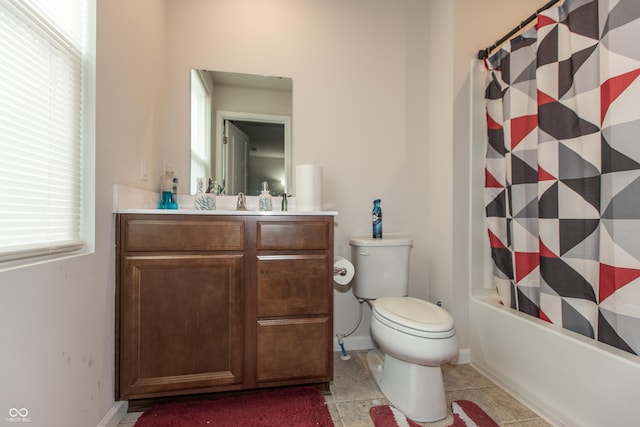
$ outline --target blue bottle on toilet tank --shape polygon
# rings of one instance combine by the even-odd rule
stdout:
[[[372,220],[372,234],[373,238],[382,238],[382,211],[380,205],[381,199],[377,199],[373,201]]]

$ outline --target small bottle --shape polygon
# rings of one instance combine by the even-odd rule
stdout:
[[[269,191],[267,181],[262,181],[262,190],[258,198],[259,211],[272,211],[272,197]]]
[[[281,210],[283,211],[287,211],[288,209],[288,202],[287,197],[288,197],[286,193],[283,193],[282,198],[282,203]]]
[[[162,174],[161,181],[161,196],[159,204],[159,209],[170,209],[172,201],[172,188],[173,184],[172,181],[172,177],[167,169],[163,175]]]
[[[373,201],[372,220],[372,232],[373,238],[382,238],[382,211],[380,205],[381,199],[377,199]]]
[[[215,193],[204,193],[204,185],[205,181],[204,178],[197,178],[197,190],[194,201],[196,211],[197,210],[213,210],[216,208],[215,199]]]
[[[172,180],[171,198],[171,202],[170,209],[178,209],[178,187],[179,181],[177,177],[173,177]]]

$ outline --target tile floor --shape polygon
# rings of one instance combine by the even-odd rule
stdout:
[[[368,412],[372,406],[388,403],[371,377],[366,366],[366,351],[351,351],[351,360],[345,361],[341,360],[339,351],[334,354],[334,380],[331,385],[331,395],[325,396],[335,427],[374,427]],[[443,365],[443,374],[447,403],[459,399],[471,400],[477,404],[501,426],[508,427],[546,427],[551,426],[525,406],[497,386],[469,365]],[[128,413],[118,427],[132,427],[141,413],[136,413]],[[422,424],[431,427],[448,427],[453,421],[451,414],[446,419],[436,422]]]

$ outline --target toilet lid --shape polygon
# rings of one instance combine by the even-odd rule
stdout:
[[[440,307],[427,301],[410,297],[385,297],[376,299],[373,307],[374,315],[376,314],[388,321],[399,325],[402,327],[424,332],[447,332],[452,331],[454,327],[453,318],[447,311]]]

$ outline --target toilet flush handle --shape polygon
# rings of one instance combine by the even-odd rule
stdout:
[[[371,255],[371,252],[369,251],[364,250],[360,250],[359,253],[359,255],[363,256],[367,256]]]

